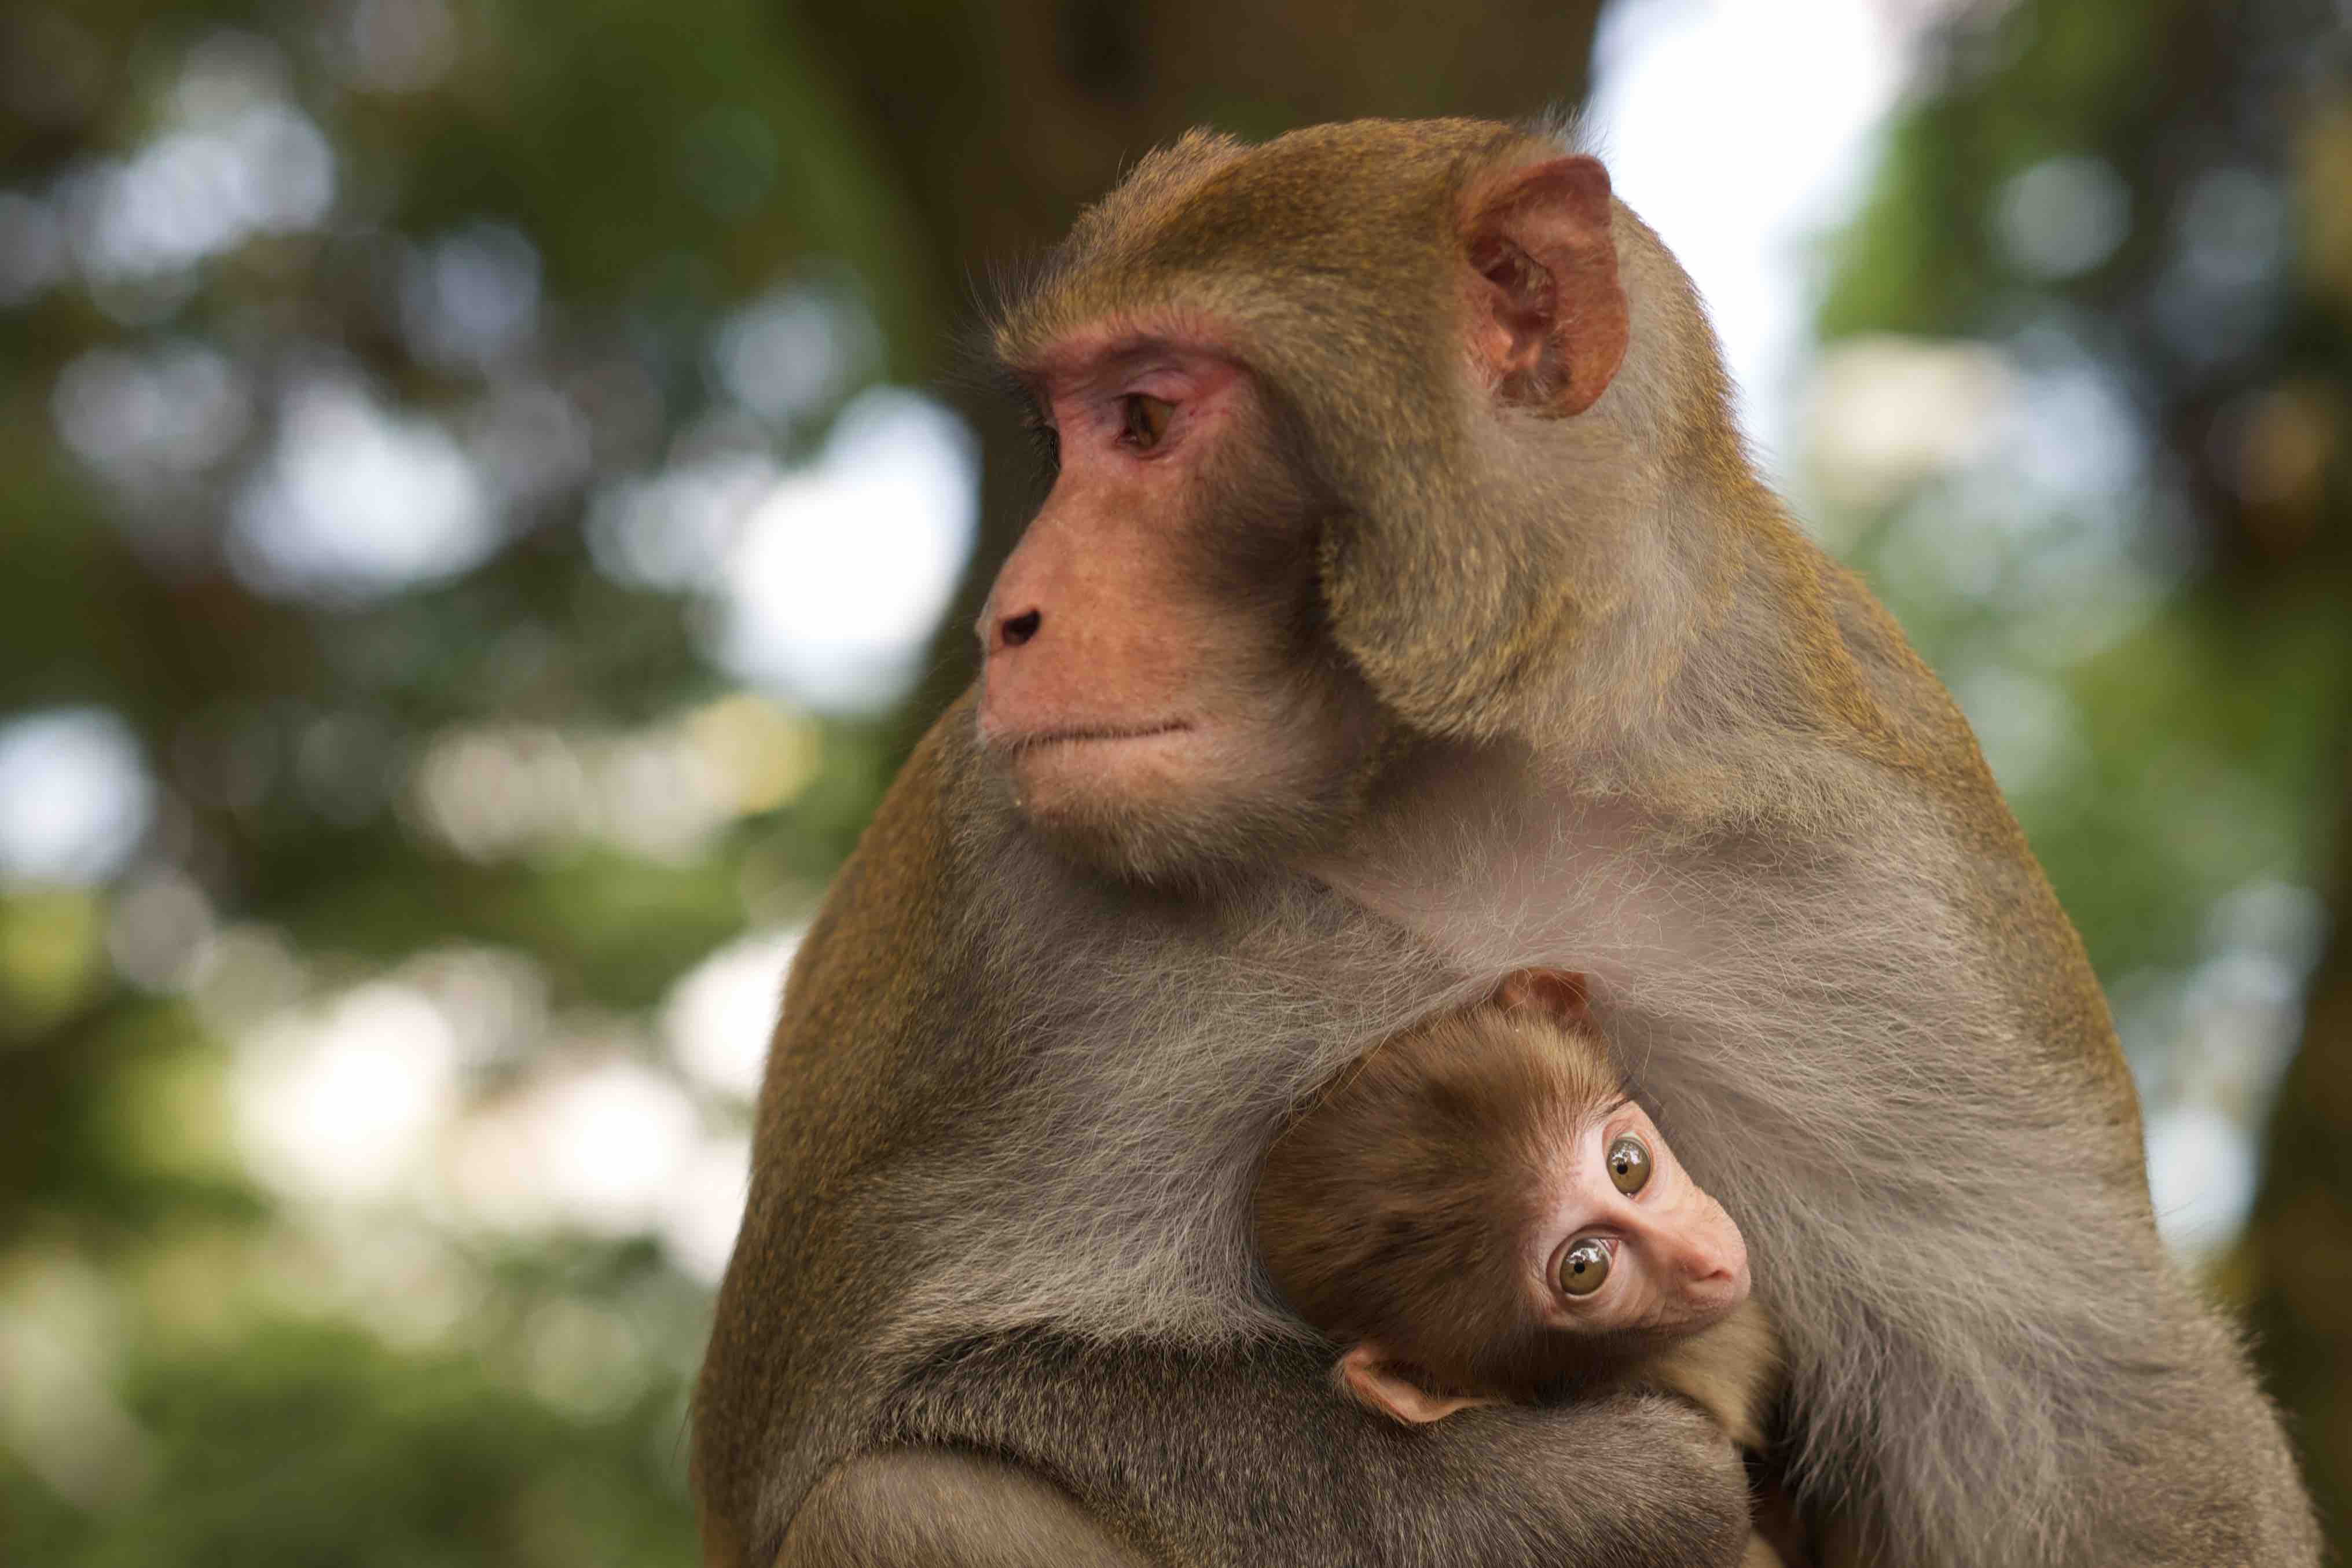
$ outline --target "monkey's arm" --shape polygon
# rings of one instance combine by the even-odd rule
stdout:
[[[880,1568],[883,1564],[917,1568],[1143,1568],[1144,1557],[1113,1539],[1066,1493],[1014,1467],[989,1458],[939,1450],[900,1450],[853,1458],[832,1472],[810,1493],[787,1533],[775,1568]]]
[[[1729,1447],[1684,1406],[1636,1395],[1545,1412],[1496,1409],[1413,1433],[1346,1407],[1318,1383],[1306,1398],[1286,1397],[1248,1373],[1221,1375],[1193,1362],[1145,1355],[1140,1369],[1070,1364],[1050,1383],[1026,1355],[1016,1369],[995,1356],[917,1397],[904,1417],[967,1445],[976,1426],[993,1427],[993,1440],[1058,1472],[1057,1480],[961,1447],[890,1448],[845,1459],[810,1492],[787,1530],[775,1568],[1139,1568],[1160,1563],[1224,1568],[1276,1563],[1521,1564],[1778,1565],[1759,1556],[1748,1526],[1744,1472]],[[1126,1402],[1119,1426],[1098,1426],[1111,1400]]]
[[[793,1567],[1018,1568],[1030,1563],[1162,1562],[1218,1568],[1278,1563],[1647,1564],[1654,1568],[1738,1563],[1748,1531],[1745,1469],[1721,1433],[1688,1405],[1642,1392],[1603,1396],[1553,1408],[1490,1407],[1414,1431],[1362,1412],[1332,1394],[1320,1354],[1292,1346],[1211,1357],[1151,1349],[1080,1347],[1056,1339],[1024,1335],[971,1349],[928,1370],[889,1405],[880,1452],[850,1460],[811,1495],[790,1530],[782,1563]],[[972,1451],[1022,1460],[1024,1471]]]

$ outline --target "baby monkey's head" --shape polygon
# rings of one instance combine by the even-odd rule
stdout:
[[[1531,969],[1507,978],[1493,1002],[1400,1033],[1346,1071],[1274,1142],[1260,1176],[1255,1208],[1262,1252],[1272,1280],[1305,1319],[1345,1348],[1339,1374],[1349,1394],[1404,1421],[1432,1421],[1484,1397],[1525,1398],[1610,1377],[1671,1342],[1717,1323],[1747,1297],[1749,1279],[1742,1238],[1721,1207],[1691,1181],[1646,1113],[1626,1093],[1586,1015],[1580,976]]]

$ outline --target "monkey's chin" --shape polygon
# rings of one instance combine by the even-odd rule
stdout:
[[[1083,731],[1024,740],[1011,749],[1004,761],[1022,812],[1041,827],[1107,817],[1115,819],[1137,810],[1150,815],[1154,804],[1178,801],[1199,791],[1203,782],[1201,737],[1188,726],[1168,725],[1133,731]]]
[[[1016,807],[1028,826],[1066,854],[1122,882],[1174,888],[1224,883],[1256,874],[1318,840],[1328,826],[1329,811],[1291,782],[1236,779],[1219,771],[1214,749],[1196,730],[1172,729],[1147,734],[1087,737],[1024,745],[1005,761]]]

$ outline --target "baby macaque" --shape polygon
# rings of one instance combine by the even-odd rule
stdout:
[[[1533,969],[1511,976],[1493,1001],[1398,1034],[1347,1071],[1276,1140],[1259,1177],[1255,1207],[1262,1256],[1273,1281],[1304,1319],[1344,1348],[1335,1375],[1342,1391],[1369,1407],[1408,1424],[1432,1423],[1472,1405],[1549,1399],[1638,1382],[1695,1401],[1745,1450],[1757,1452],[1780,1373],[1778,1340],[1760,1306],[1750,1302],[1745,1242],[1722,1207],[1689,1178],[1646,1113],[1627,1094],[1587,1016],[1580,976]],[[1751,1537],[1746,1568],[1781,1561],[1761,1534]],[[1776,1539],[1793,1526],[1777,1497],[1763,1509]]]

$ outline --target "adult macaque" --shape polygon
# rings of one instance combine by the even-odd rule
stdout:
[[[2090,968],[1950,702],[1861,583],[1811,546],[1748,465],[1710,333],[1687,279],[1590,160],[1527,130],[1447,121],[1325,126],[1256,147],[1199,133],[1149,159],[1082,221],[998,323],[996,347],[1059,449],[1050,496],[993,589],[980,692],[944,715],[895,784],[797,956],[760,1108],[753,1182],[697,1404],[697,1486],[719,1563],[1731,1563],[1747,1534],[1745,1480],[1728,1443],[1686,1402],[1630,1389],[1546,1408],[1485,1407],[1412,1432],[1329,1396],[1322,1355],[1265,1283],[1251,1249],[1251,1173],[1289,1106],[1381,1040],[1533,967],[1588,973],[1593,1014],[1643,1103],[1748,1239],[1759,1299],[1784,1337],[1800,1500],[1846,1513],[1877,1556],[1936,1565],[2312,1563],[2317,1542],[2287,1448],[2231,1333],[2168,1263],[2152,1226],[2134,1094]]]
[[[1664,1138],[1629,1095],[1589,1020],[1580,977],[1534,970],[1507,977],[1496,1001],[1425,1021],[1344,1068],[1276,1138],[1258,1176],[1254,1205],[1263,1263],[1285,1301],[1341,1350],[1334,1380],[1346,1396],[1403,1424],[1423,1425],[1494,1402],[1585,1396],[1612,1385],[1648,1384],[1689,1397],[1762,1468],[1780,1368],[1776,1337],[1750,1288],[1743,1239],[1720,1206],[1690,1178]],[[1748,1543],[1742,1568],[1782,1568],[1784,1559],[1760,1531]]]

